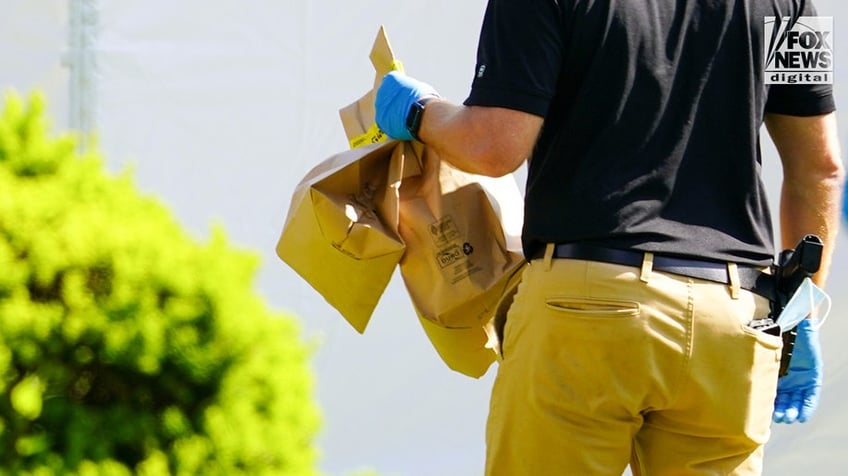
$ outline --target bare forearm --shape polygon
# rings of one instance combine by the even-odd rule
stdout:
[[[542,118],[518,111],[500,108],[460,106],[443,100],[434,100],[427,104],[419,135],[424,142],[435,150],[440,157],[459,169],[472,173],[496,177],[508,174],[517,168],[529,157],[542,123]]]
[[[842,162],[834,113],[816,118],[798,118],[776,115],[767,119],[767,125],[781,156],[784,172],[780,206],[781,240],[784,248],[791,248],[806,234],[817,234],[825,244],[821,270],[813,277],[819,286],[825,286],[839,224],[841,197],[845,174]]]
[[[823,287],[827,278],[836,237],[839,229],[841,194],[844,174],[840,171],[821,177],[817,182],[803,183],[784,181],[781,194],[780,216],[782,244],[784,248],[793,248],[804,235],[812,233],[820,237],[824,243],[824,250],[821,269],[813,279]]]

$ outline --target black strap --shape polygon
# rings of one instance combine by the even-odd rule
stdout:
[[[722,262],[660,255],[654,255],[652,269],[660,271],[725,284],[730,283],[726,261]],[[553,258],[590,260],[636,267],[641,267],[644,257],[644,252],[629,250],[623,250],[608,248],[582,243],[556,244]],[[757,267],[743,264],[737,264],[741,287],[771,300],[775,298],[774,277]]]

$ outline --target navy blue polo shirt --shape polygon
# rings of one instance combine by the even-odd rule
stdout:
[[[535,255],[544,243],[589,242],[603,246],[761,265],[770,265],[774,252],[773,228],[761,177],[760,130],[765,112],[805,116],[834,111],[831,85],[764,85],[764,17],[815,16],[812,3],[801,0],[735,0],[704,2],[665,0],[490,0],[484,17],[471,93],[464,104],[512,108],[545,117],[543,129],[528,165],[523,238],[526,256]]]

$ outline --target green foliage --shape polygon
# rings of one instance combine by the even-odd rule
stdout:
[[[205,244],[192,240],[163,205],[139,194],[130,175],[114,177],[105,172],[96,152],[77,153],[74,136],[49,137],[41,98],[35,95],[27,102],[8,94],[0,121],[0,474],[151,475],[305,475],[316,474],[312,439],[318,427],[318,413],[312,401],[312,382],[308,364],[309,353],[292,318],[273,313],[252,288],[259,258],[233,248],[219,228]]]

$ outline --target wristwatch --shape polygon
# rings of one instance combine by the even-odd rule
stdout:
[[[427,103],[436,98],[435,96],[428,96],[430,97],[425,97],[418,100],[411,105],[406,118],[405,124],[407,129],[414,139],[420,142],[422,142],[418,135],[425,107]]]

